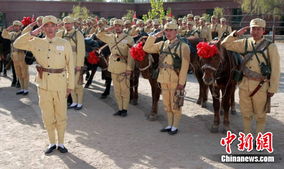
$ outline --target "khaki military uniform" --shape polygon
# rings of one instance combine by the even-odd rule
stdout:
[[[213,39],[220,36],[221,33],[220,24],[216,23],[217,24],[210,24],[210,26],[209,27],[211,31],[211,35],[212,39]],[[213,36],[215,33],[216,35],[213,37]]]
[[[153,27],[151,27],[145,26],[144,29],[145,32],[149,34],[149,33],[153,31]]]
[[[111,72],[112,80],[113,80],[114,88],[115,95],[119,110],[127,110],[128,108],[129,101],[130,97],[130,89],[129,91],[130,83],[130,76],[125,76],[124,72],[128,71],[132,71],[134,67],[134,61],[131,56],[129,52],[129,46],[131,46],[135,43],[132,37],[124,33],[118,34],[113,34],[115,33],[108,34],[104,31],[102,29],[97,35],[98,38],[104,42],[107,43],[110,48],[111,52],[109,59],[108,71]],[[116,43],[119,42],[118,44]]]
[[[21,89],[28,90],[29,78],[29,73],[28,66],[25,62],[25,53],[23,50],[19,50],[14,47],[12,42],[11,45],[11,57],[13,61],[14,66],[17,78],[18,78],[21,86]],[[12,41],[13,42],[21,35],[21,31],[17,32],[8,32],[5,28],[2,33],[2,37],[5,39],[8,39]]]
[[[179,123],[181,116],[182,111],[181,108],[177,109],[174,108],[174,100],[176,88],[178,84],[181,85],[185,85],[186,82],[190,59],[190,50],[187,44],[183,43],[181,43],[181,44],[176,50],[177,54],[182,58],[182,63],[181,68],[179,74],[176,73],[176,71],[169,67],[167,68],[168,67],[159,66],[159,75],[157,80],[161,85],[164,106],[167,113],[168,119],[168,125],[171,126],[178,128]],[[145,52],[150,53],[160,53],[160,50],[163,46],[163,50],[168,48],[168,46],[172,43],[176,43],[176,40],[175,40],[171,42],[168,40],[164,42],[162,41],[157,43],[154,43],[156,39],[154,36],[149,36],[143,48]],[[173,61],[172,57],[169,53],[164,59],[162,62],[160,61],[159,65],[173,65]],[[172,48],[170,52],[174,53],[174,48]]]
[[[199,26],[197,30],[200,32],[200,38],[206,39],[204,40],[208,42],[212,41],[211,29],[209,27],[205,26]]]
[[[269,59],[271,64],[271,75],[270,80],[265,82],[261,88],[257,92],[253,97],[248,96],[253,92],[258,85],[260,81],[254,80],[249,77],[244,76],[242,80],[239,84],[240,108],[243,117],[244,133],[251,133],[251,122],[254,115],[256,122],[256,132],[263,132],[265,127],[266,120],[266,116],[265,107],[267,99],[267,93],[276,93],[278,89],[279,85],[280,71],[280,59],[278,51],[276,45],[272,43],[269,45],[268,49],[264,51],[267,58],[269,55]],[[228,50],[234,51],[240,53],[245,53],[245,39],[239,39],[233,36],[236,31],[234,31],[226,38],[222,41],[222,45]],[[260,67],[256,57],[254,55],[245,65],[248,69],[255,72],[260,73]],[[252,48],[251,42],[255,47],[264,40],[262,39],[259,41],[254,41],[254,38],[248,38],[248,46],[247,51],[253,51],[253,46]],[[261,62],[266,63],[262,55],[257,52],[257,55]]]
[[[73,53],[73,57],[74,69],[76,69],[76,67],[80,67],[82,71],[78,71],[74,70],[75,72],[75,88],[71,93],[73,103],[82,104],[83,104],[83,99],[84,91],[82,77],[80,79],[80,74],[82,73],[84,64],[85,52],[85,46],[84,37],[80,31],[75,31],[77,30],[73,29],[72,30],[68,32],[66,31],[67,30],[58,32],[56,36],[61,37],[64,39],[65,39],[70,42],[72,49]]]
[[[232,31],[232,30],[231,26],[227,25],[220,25],[220,33],[218,33],[218,39],[221,39],[224,33],[227,32],[229,35]]]
[[[64,142],[64,135],[67,122],[67,109],[66,94],[67,88],[74,89],[74,69],[72,49],[69,42],[60,38],[56,37],[52,39],[46,38],[39,38],[31,36],[29,32],[28,32],[17,39],[14,44],[15,48],[31,51],[34,55],[36,59],[38,64],[47,69],[66,69],[61,73],[55,73],[43,72],[42,77],[37,76],[36,81],[38,85],[39,105],[41,109],[42,113],[43,120],[48,133],[50,144],[56,144],[55,133],[57,129],[58,143],[63,144]]]

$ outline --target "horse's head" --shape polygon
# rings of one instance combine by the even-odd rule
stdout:
[[[205,84],[208,85],[212,85],[214,82],[216,78],[217,71],[219,70],[222,63],[223,58],[219,51],[220,47],[220,41],[214,41],[209,43],[203,42],[198,44],[197,46],[198,52],[197,52],[200,58],[200,66],[203,72],[203,76],[202,78]]]

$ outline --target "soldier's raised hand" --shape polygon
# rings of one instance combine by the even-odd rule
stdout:
[[[10,26],[5,30],[9,31],[13,31],[14,30],[14,26],[12,25]]]
[[[36,20],[35,22],[33,22],[29,25],[32,27],[33,27],[37,24]]]
[[[157,32],[155,35],[154,33],[154,37],[158,38],[163,36],[164,31],[159,31],[161,32]]]
[[[236,34],[237,36],[241,36],[242,35],[246,32],[247,32],[247,31],[250,27],[251,26],[248,26],[244,27],[237,31]]]
[[[31,32],[32,37],[33,36],[36,36],[40,34],[42,31],[43,25],[41,25],[41,26]]]

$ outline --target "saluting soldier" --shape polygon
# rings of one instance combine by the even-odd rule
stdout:
[[[132,37],[128,35],[123,32],[123,20],[118,19],[113,22],[114,26],[110,27],[106,29],[102,29],[97,35],[98,38],[104,42],[107,43],[111,51],[111,54],[109,58],[109,62],[108,71],[111,72],[111,76],[113,81],[115,96],[117,104],[119,109],[114,115],[122,116],[123,117],[127,116],[127,112],[130,96],[130,89],[129,91],[130,83],[130,76],[132,71],[134,67],[134,61],[130,55],[129,48],[135,43]],[[115,33],[107,33],[112,31],[115,31]]]
[[[131,24],[130,20],[125,20],[124,23],[124,27],[123,32],[127,34],[127,35],[131,35],[134,30],[131,26]]]
[[[178,96],[176,92],[184,90],[186,82],[190,59],[190,51],[189,46],[177,38],[178,25],[174,22],[170,22],[165,25],[165,30],[158,33],[152,36],[149,36],[143,48],[145,52],[150,53],[160,53],[159,64],[159,70],[158,81],[161,85],[163,100],[164,108],[167,113],[168,121],[168,126],[162,129],[161,128],[161,132],[168,132],[168,134],[173,135],[177,133],[182,111],[181,109],[181,105],[178,105],[176,101]],[[155,43],[156,38],[162,36],[164,31],[166,36],[167,41],[163,42],[163,41]],[[174,60],[179,60],[177,62]],[[178,63],[180,64],[174,64]]]
[[[220,26],[219,22],[218,24],[218,20],[217,16],[213,15],[212,17],[211,15],[211,22],[210,26],[212,39],[216,38],[216,37],[218,38],[221,33]]]
[[[256,123],[256,133],[264,132],[266,120],[266,114],[270,109],[266,109],[266,105],[270,103],[266,102],[277,92],[279,86],[280,70],[280,59],[278,51],[276,46],[274,43],[270,42],[263,37],[265,30],[266,23],[264,19],[256,18],[250,21],[250,26],[245,27],[237,31],[234,31],[227,37],[222,41],[222,45],[228,50],[234,51],[240,53],[244,53],[245,55],[241,69],[244,75],[242,79],[239,84],[240,108],[242,114],[244,131],[246,134],[251,132],[251,124],[253,117],[255,117]],[[239,37],[245,33],[249,28],[251,37],[247,39],[239,39]]]
[[[74,29],[74,24],[75,20],[72,17],[68,16],[63,19],[64,25],[65,30],[57,33],[57,36],[62,38],[65,39],[70,42],[72,48],[73,54],[73,61],[75,69],[75,87],[73,91],[71,93],[73,103],[67,108],[75,108],[73,109],[78,110],[82,109],[83,105],[83,97],[84,93],[83,82],[84,62],[85,54],[85,43],[83,34],[79,31]]]
[[[227,37],[232,31],[232,30],[231,26],[230,26],[226,24],[226,20],[225,18],[221,18],[220,21],[220,33],[218,35],[218,39],[221,39]]]
[[[197,30],[200,32],[200,38],[203,38],[205,41],[210,42],[212,40],[211,29],[207,26],[205,24],[205,19],[206,18],[202,17],[200,19],[200,25]]]
[[[196,29],[196,30],[193,29],[194,25],[194,22],[192,21],[188,21],[187,24],[187,29],[184,36],[187,37],[192,37],[199,38],[199,36],[200,32]]]
[[[149,18],[146,22],[146,26],[144,27],[144,31],[148,34],[153,31],[153,21],[150,19]]]
[[[14,47],[23,50],[27,50],[32,52],[36,58],[38,65],[37,64],[38,75],[35,80],[38,84],[39,105],[41,109],[43,121],[48,134],[50,144],[44,154],[49,154],[57,148],[62,154],[68,152],[67,148],[64,145],[64,137],[67,121],[67,106],[66,97],[74,87],[74,69],[72,49],[69,42],[61,38],[56,37],[57,25],[58,22],[56,17],[52,16],[45,16],[43,19],[43,25],[31,32],[25,33],[14,42]],[[45,33],[46,37],[44,38],[35,37],[42,31]],[[56,147],[56,134],[57,132],[58,144]]]
[[[4,29],[2,33],[2,37],[5,39],[9,39],[11,42],[11,57],[13,61],[13,64],[15,69],[16,75],[20,83],[20,85],[21,89],[16,93],[18,95],[23,94],[21,95],[26,95],[29,93],[28,89],[29,79],[29,75],[28,66],[25,62],[25,52],[22,50],[21,50],[14,48],[13,43],[21,34],[22,24],[20,21],[17,20],[13,22],[13,24],[6,29]]]

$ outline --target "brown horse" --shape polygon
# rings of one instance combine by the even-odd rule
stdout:
[[[214,111],[214,122],[211,128],[211,132],[215,133],[219,131],[220,117],[220,99],[221,101],[221,105],[223,109],[224,113],[223,128],[223,133],[230,129],[229,114],[229,109],[234,110],[235,105],[234,100],[234,95],[236,87],[236,81],[232,80],[233,76],[233,71],[239,68],[231,52],[228,51],[223,47],[220,44],[221,41],[210,42],[217,47],[218,53],[213,56],[209,58],[204,58],[200,57],[200,65],[203,72],[203,76],[202,79],[205,84],[209,86],[210,91],[212,95]],[[222,94],[220,98],[220,96],[220,90]]]

